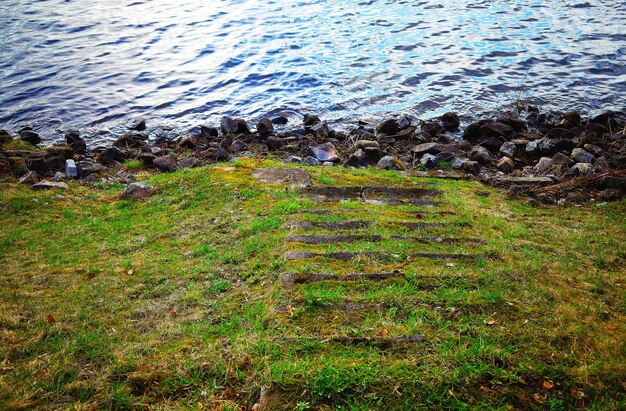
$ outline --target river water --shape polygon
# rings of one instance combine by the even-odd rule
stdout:
[[[518,99],[532,101],[544,110],[578,109],[589,114],[609,109],[626,108],[626,2],[613,0],[510,0],[365,1],[335,0],[42,0],[36,1],[0,0],[0,127],[12,128],[31,123],[49,142],[59,136],[57,130],[75,127],[93,131],[115,129],[131,116],[144,115],[150,124],[174,124],[180,127],[217,122],[222,115],[237,115],[252,120],[284,109],[296,116],[312,111],[331,121],[380,118],[387,113],[404,112],[426,119],[453,109],[468,117],[508,108]]]

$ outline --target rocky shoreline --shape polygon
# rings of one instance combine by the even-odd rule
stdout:
[[[30,126],[14,131],[0,130],[0,176],[18,178],[21,183],[37,188],[63,187],[67,178],[76,178],[88,184],[114,181],[129,185],[133,180],[131,168],[149,168],[165,172],[243,157],[260,157],[271,156],[287,162],[313,166],[376,167],[383,169],[415,172],[421,175],[435,175],[453,178],[473,178],[508,189],[511,196],[528,195],[543,203],[577,203],[592,198],[602,201],[620,200],[626,193],[626,113],[612,111],[590,118],[584,118],[576,111],[558,114],[541,112],[530,105],[518,113],[507,113],[496,118],[485,119],[462,126],[459,116],[449,112],[437,119],[423,121],[404,116],[389,117],[376,124],[362,121],[347,127],[348,132],[334,130],[318,116],[305,114],[300,124],[292,124],[294,120],[282,115],[260,119],[253,129],[244,119],[222,117],[219,126],[199,126],[168,140],[149,141],[145,120],[141,118],[132,119],[126,126],[128,133],[120,135],[109,147],[101,146],[90,149],[77,130],[65,132],[65,144],[39,148],[42,139]]]

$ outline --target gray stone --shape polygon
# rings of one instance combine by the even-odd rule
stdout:
[[[465,162],[469,161],[469,159],[465,157],[460,157],[456,156],[452,159],[451,164],[452,168],[456,170],[462,170]]]
[[[282,138],[274,136],[270,136],[266,138],[265,143],[269,150],[278,150],[282,148],[285,144],[285,140]]]
[[[439,152],[435,157],[437,163],[447,162],[445,163],[447,163],[452,161],[455,157],[454,153],[448,152]]]
[[[317,146],[312,146],[307,149],[307,154],[314,157],[323,162],[328,161],[332,162],[336,162],[341,161],[337,153],[335,146],[331,143],[325,143]]]
[[[548,157],[541,157],[539,161],[535,166],[534,169],[536,173],[541,174],[542,174],[549,170],[553,167],[554,163],[552,159]]]
[[[319,122],[315,124],[311,127],[311,132],[316,136],[321,139],[325,139],[329,137],[330,135],[330,130],[326,121],[323,122]]]
[[[394,156],[388,155],[389,156],[385,156],[378,161],[377,166],[377,167],[381,169],[392,170],[404,170],[405,168],[400,161],[396,158]]]
[[[31,189],[36,190],[58,189],[67,189],[68,185],[67,184],[63,182],[42,181],[40,182],[35,184],[31,186]]]
[[[380,148],[380,144],[376,141],[370,140],[360,140],[355,143],[355,147],[358,149],[375,148]]]
[[[367,154],[361,149],[359,149],[352,154],[348,158],[343,164],[344,166],[349,167],[362,167],[367,165],[368,159]]]
[[[470,160],[464,162],[462,168],[465,171],[469,173],[474,175],[478,175],[481,167],[479,162]]]
[[[309,127],[314,125],[315,124],[321,122],[321,120],[318,116],[310,114],[305,114],[303,117],[303,123],[305,127]]]
[[[242,141],[238,139],[233,141],[229,147],[229,151],[232,153],[238,153],[246,149],[247,145]]]
[[[32,185],[38,182],[38,176],[36,172],[34,171],[29,171],[21,177],[19,179],[19,183],[22,184]]]
[[[254,169],[252,175],[258,181],[265,184],[280,185],[285,185],[299,187],[307,187],[310,183],[310,175],[306,170],[299,168],[273,168],[269,169],[263,168]]]
[[[165,172],[172,172],[176,170],[177,166],[177,162],[174,156],[170,154],[165,156],[158,157],[153,160],[153,165],[157,167],[160,171]]]
[[[227,136],[239,134],[250,134],[248,126],[245,120],[241,119],[237,119],[226,116],[221,118],[220,124],[221,130],[224,135]]]
[[[586,150],[594,156],[596,157],[600,157],[605,155],[606,153],[602,148],[596,145],[592,144],[584,144],[584,149]]]
[[[322,166],[329,167],[333,167],[335,164],[333,162],[329,161],[326,161],[322,163]]]
[[[84,153],[87,149],[86,143],[82,137],[81,139],[79,132],[76,130],[68,130],[65,134],[66,143],[77,153]]]
[[[67,159],[66,162],[66,169],[65,173],[68,177],[73,178],[77,178],[78,176],[78,171],[77,166],[74,160],[72,159]]]
[[[553,183],[552,179],[545,177],[506,177],[500,180],[502,183],[509,184],[513,184],[521,186],[529,185],[534,186],[543,186],[548,185]]]
[[[63,173],[58,171],[56,172],[55,172],[53,177],[53,181],[58,182],[64,180],[66,177],[67,176]]]
[[[603,157],[596,158],[593,164],[596,171],[597,172],[601,173],[609,171],[610,167],[610,166],[607,159],[603,156]]]
[[[307,156],[304,161],[304,164],[308,166],[318,166],[320,163],[318,159],[312,156]]]
[[[91,174],[97,173],[102,171],[106,168],[101,164],[86,160],[82,161],[79,161],[77,164],[78,175],[83,178]],[[66,165],[67,167],[67,162]]]
[[[488,164],[491,160],[491,155],[489,151],[485,148],[481,146],[474,146],[470,152],[469,156],[470,160],[475,161],[481,164]]]
[[[577,148],[573,149],[571,157],[578,163],[592,163],[595,157],[592,154],[581,148]]]
[[[441,151],[442,147],[441,145],[437,143],[432,142],[430,143],[426,143],[420,144],[414,147],[411,151],[417,156],[421,156],[426,153],[431,154],[437,154]]]
[[[294,156],[292,155],[284,162],[289,163],[302,163],[303,159],[302,158],[298,156]]]
[[[155,193],[155,189],[147,183],[141,182],[136,182],[128,185],[128,186],[122,196],[123,199],[127,199],[135,201],[141,200],[147,198],[151,196]]]
[[[267,118],[263,118],[257,123],[256,127],[257,131],[262,138],[263,138],[272,134],[274,130],[273,124],[271,120]]]
[[[182,160],[178,163],[178,168],[181,169],[186,169],[193,168],[197,167],[200,163],[201,161],[198,159],[194,157],[189,157]]]
[[[420,164],[426,168],[432,168],[436,166],[437,165],[437,161],[435,157],[432,154],[426,153],[420,158]]]
[[[499,150],[502,154],[511,158],[514,158],[517,154],[517,148],[515,144],[511,142],[507,142],[503,143]]]
[[[506,174],[510,174],[515,168],[515,164],[511,158],[505,156],[501,158],[497,164],[497,169]]]
[[[130,119],[126,124],[126,128],[130,129],[131,130],[142,131],[146,129],[146,122],[144,118],[142,117],[137,117]]]
[[[591,163],[577,163],[569,169],[569,174],[576,176],[585,176],[591,174],[593,174],[595,170],[594,169]]]
[[[570,166],[574,164],[574,161],[569,157],[561,153],[556,153],[552,158],[553,165],[554,164]]]

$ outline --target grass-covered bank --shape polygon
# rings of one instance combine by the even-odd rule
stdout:
[[[375,234],[392,235],[389,222],[406,218],[400,213],[423,207],[374,206],[357,203],[334,204],[329,208],[348,210],[328,216],[299,214],[302,209],[320,207],[285,187],[261,185],[251,178],[252,161],[237,161],[234,168],[200,168],[144,177],[157,189],[157,194],[142,203],[119,200],[123,186],[94,189],[74,183],[64,192],[36,192],[13,183],[3,183],[0,193],[0,305],[1,348],[0,408],[151,409],[251,409],[264,390],[265,409],[509,409],[568,409],[584,406],[593,409],[617,409],[626,406],[625,387],[626,374],[625,203],[591,204],[581,208],[536,207],[502,198],[498,192],[473,182],[436,180],[451,215],[428,214],[420,220],[447,222],[448,226],[419,234],[486,239],[487,245],[457,244],[444,248],[453,252],[496,252],[502,260],[456,261],[389,261],[364,258],[346,262],[314,260],[284,262],[283,252],[302,249],[325,252],[366,249],[396,253],[439,252],[443,246],[402,241],[306,247],[286,242],[289,221],[316,221],[370,219],[378,222]],[[387,272],[397,269],[407,273],[407,278],[373,283],[314,283],[283,290],[278,276],[285,272]],[[310,168],[315,185],[410,184],[417,180],[390,171]],[[334,336],[372,337],[423,334],[423,344],[386,347],[365,344],[345,345],[323,341]],[[447,276],[440,281],[420,277],[426,275]]]

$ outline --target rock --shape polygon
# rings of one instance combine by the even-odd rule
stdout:
[[[577,137],[576,134],[569,130],[564,128],[562,128],[556,127],[552,129],[547,133],[547,137],[553,139],[573,139]]]
[[[468,141],[471,143],[475,143],[478,139],[480,136],[480,130],[482,126],[486,122],[479,122],[475,123],[472,123],[468,125],[465,129],[463,133],[463,139]]]
[[[609,130],[603,125],[598,123],[592,122],[585,126],[584,131],[585,132],[589,134],[595,135],[596,138],[600,138],[607,134]]]
[[[545,177],[506,177],[500,180],[503,184],[514,184],[522,186],[544,186],[549,185],[553,183],[552,179]]]
[[[14,174],[16,177],[20,177],[24,175],[30,171],[28,168],[26,163],[24,159],[20,157],[10,157],[8,160],[9,165],[10,169],[12,169]]]
[[[87,152],[87,146],[85,141],[81,136],[80,138],[80,133],[76,130],[68,130],[65,134],[65,139],[67,144],[77,153],[81,154]]]
[[[422,123],[421,129],[422,133],[424,133],[431,136],[431,137],[435,137],[439,135],[444,133],[445,131],[444,127],[440,124],[436,122],[427,122],[423,124]]]
[[[313,125],[310,129],[312,133],[316,136],[321,139],[325,139],[329,137],[330,135],[330,130],[326,121],[323,122],[319,122]]]
[[[22,184],[32,185],[38,182],[38,176],[36,172],[34,171],[29,171],[21,177],[19,179],[19,183]]]
[[[451,165],[453,169],[458,170],[462,170],[464,165],[469,159],[465,157],[459,157],[455,156],[451,161]]]
[[[594,169],[591,163],[577,163],[569,169],[568,173],[575,176],[584,176],[589,175],[594,173]]]
[[[426,153],[431,154],[437,154],[441,151],[442,147],[440,144],[436,143],[424,143],[416,146],[411,150],[416,156],[421,156]]]
[[[596,145],[592,144],[584,144],[583,148],[594,156],[596,157],[600,157],[605,155],[606,154],[604,150],[600,147]]]
[[[78,178],[78,167],[76,167],[76,163],[72,159],[69,159],[65,160],[65,175],[66,175],[71,178]]]
[[[504,142],[500,147],[499,152],[508,157],[513,158],[517,155],[517,149],[516,145],[510,142]]]
[[[572,111],[565,113],[561,118],[561,122],[557,123],[566,128],[570,128],[579,126],[581,123],[581,115],[576,111]]]
[[[474,175],[478,175],[480,172],[481,167],[479,163],[480,162],[468,160],[463,163],[462,170]]]
[[[156,190],[148,184],[143,182],[136,182],[128,185],[125,191],[122,195],[122,198],[134,201],[142,200],[148,198],[154,194]]]
[[[536,173],[541,174],[542,174],[551,169],[554,165],[554,163],[552,159],[548,157],[541,157],[539,161],[535,166],[534,169]]]
[[[246,143],[238,139],[236,139],[231,143],[229,147],[229,151],[232,153],[238,153],[246,149],[247,147]]]
[[[274,125],[284,125],[288,124],[288,118],[284,116],[279,116],[272,118],[271,121]]]
[[[111,165],[116,161],[123,162],[127,157],[127,155],[117,147],[110,147],[99,153],[96,157],[97,161],[104,165]]]
[[[65,179],[66,177],[67,176],[63,173],[58,171],[56,172],[55,172],[53,177],[53,181],[58,182],[59,182]]]
[[[203,138],[208,139],[212,139],[218,137],[218,129],[214,127],[202,126],[200,128],[200,137]]]
[[[182,149],[195,150],[198,145],[198,141],[196,137],[190,134],[181,137],[178,142],[177,146]]]
[[[410,118],[404,116],[398,119],[392,118],[385,119],[378,124],[376,128],[377,133],[384,134],[389,136],[398,134],[399,132],[409,128],[411,124]]]
[[[159,171],[164,172],[172,172],[176,170],[177,166],[177,160],[173,155],[169,154],[164,156],[158,157],[153,160],[153,165],[156,166]]]
[[[178,168],[181,169],[186,169],[193,168],[197,167],[200,163],[200,160],[194,157],[189,157],[182,160],[178,163]]]
[[[594,185],[595,188],[600,190],[613,189],[619,190],[626,193],[626,178],[620,178],[615,176],[607,175],[600,178]]]
[[[615,112],[611,111],[606,112],[592,118],[590,122],[595,123],[603,125],[608,125],[609,121],[615,117]]]
[[[318,159],[312,156],[307,156],[304,161],[304,164],[308,166],[318,166],[320,163]]]
[[[303,159],[301,157],[292,155],[287,160],[286,158],[285,163],[302,163]]]
[[[388,155],[389,156],[385,156],[378,161],[377,166],[377,167],[381,169],[392,170],[405,170],[405,166],[396,158],[392,156]]]
[[[329,167],[333,167],[335,164],[334,163],[329,161],[326,161],[322,163],[322,166]]]
[[[270,136],[266,138],[265,143],[267,146],[269,150],[278,150],[282,148],[285,144],[285,143],[284,139],[279,137],[274,136]]]
[[[68,187],[67,183],[61,182],[46,181],[42,181],[40,182],[35,184],[31,186],[31,189],[36,190],[58,189],[67,189]]]
[[[607,160],[605,156],[596,158],[593,164],[596,171],[596,172],[601,173],[608,172],[610,168],[609,162]]]
[[[135,117],[131,119],[126,123],[125,127],[129,129],[129,130],[142,131],[146,129],[146,122],[144,118],[142,117]]]
[[[506,174],[510,174],[515,168],[515,164],[511,158],[505,156],[501,158],[497,164],[497,169]]]
[[[368,162],[368,158],[366,154],[362,149],[359,149],[352,154],[348,158],[343,164],[344,166],[349,167],[361,167],[366,166]]]
[[[444,163],[442,162],[448,163],[452,161],[455,156],[455,154],[451,152],[440,152],[442,153],[438,153],[435,157],[437,164]]]
[[[556,153],[552,158],[552,163],[555,164],[568,166],[568,167],[574,164],[574,161],[569,157],[561,153]]]
[[[456,113],[452,112],[447,112],[441,116],[441,119],[444,129],[448,131],[453,131],[458,129],[460,125],[460,119],[458,115]]]
[[[501,123],[506,125],[512,128],[515,133],[520,133],[526,131],[528,128],[525,122],[522,120],[518,118],[514,117],[505,117],[498,119],[498,123]]]
[[[157,156],[154,154],[150,152],[141,152],[137,157],[138,160],[141,161],[144,166],[152,166],[154,161],[155,160]]]
[[[526,154],[534,156],[541,155],[550,155],[554,148],[554,144],[553,141],[547,138],[544,138],[536,140],[527,143],[525,150]]]
[[[112,146],[122,149],[135,148],[140,148],[146,145],[147,137],[139,134],[125,134],[116,139],[113,143]]]
[[[380,144],[376,141],[370,140],[358,140],[355,144],[356,149],[376,148],[380,148]]]
[[[305,127],[306,128],[310,127],[317,123],[321,122],[321,120],[318,116],[309,114],[305,114],[303,117],[303,123]]]
[[[274,128],[273,123],[270,119],[266,118],[262,118],[257,124],[256,127],[257,131],[262,138],[264,138],[270,135],[274,132]]]
[[[480,141],[479,145],[483,147],[484,147],[491,152],[495,153],[499,152],[500,147],[503,145],[503,141],[501,139],[494,137],[487,137],[485,138],[481,138],[482,141]]]
[[[230,159],[230,157],[226,151],[222,148],[218,148],[214,155],[214,159],[217,161],[226,161]]]
[[[19,135],[20,139],[26,142],[36,146],[37,145],[41,142],[41,139],[39,135],[35,132],[31,130],[24,130],[19,133]]]
[[[380,148],[374,147],[367,147],[363,149],[365,150],[364,151],[367,156],[368,160],[374,164],[376,164],[385,154]]]
[[[509,140],[514,134],[514,129],[510,126],[506,124],[498,122],[490,122],[481,126],[479,130],[479,138],[487,138],[491,137],[498,138],[504,140]]]
[[[489,151],[483,147],[479,146],[474,146],[470,152],[469,155],[470,160],[478,162],[481,164],[488,164],[491,160],[491,155]]]
[[[430,168],[434,168],[437,164],[436,158],[432,154],[426,153],[425,152],[420,159],[420,165],[428,169]]]
[[[1,129],[0,130],[0,146],[12,141],[13,137],[12,136],[8,131]]]
[[[227,116],[223,116],[220,122],[221,131],[223,135],[228,136],[242,134],[246,135],[250,133],[248,126],[245,120],[241,119],[232,118]]]
[[[76,163],[78,174],[81,178],[83,178],[91,174],[97,173],[102,171],[106,168],[102,165],[91,161],[86,160],[80,161]]]
[[[310,185],[310,176],[309,172],[301,168],[257,168],[252,171],[252,175],[255,180],[261,183],[266,184],[279,185],[295,187],[306,187]]]
[[[581,148],[575,148],[572,152],[571,157],[578,163],[592,163],[595,158],[592,154]]]
[[[46,162],[44,158],[38,157],[34,157],[36,158],[31,158],[27,160],[27,165],[29,170],[34,171],[36,171],[38,174],[43,176],[48,170],[48,167]]]
[[[60,170],[64,169],[65,165],[65,158],[61,156],[52,156],[54,157],[50,157],[46,158],[46,163],[48,170]]]
[[[341,161],[337,153],[335,146],[331,143],[324,143],[317,146],[312,146],[307,149],[307,155],[315,157],[319,160],[323,162],[327,161],[336,162]]]

